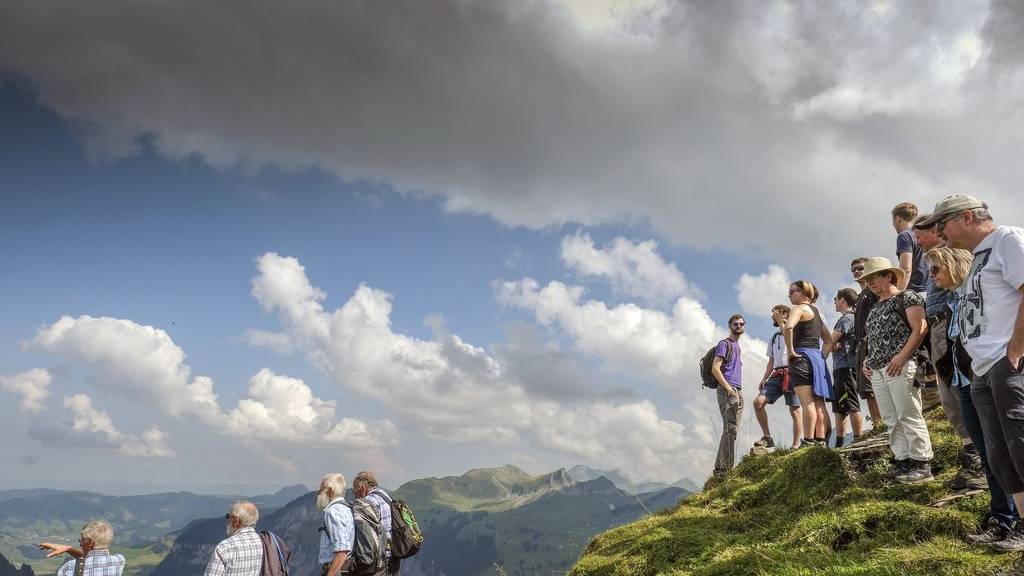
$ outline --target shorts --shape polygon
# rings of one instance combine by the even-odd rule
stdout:
[[[856,365],[855,370],[857,381],[857,390],[861,398],[866,399],[871,399],[875,397],[871,380],[865,376],[862,369],[866,360],[867,352],[867,348],[866,341],[862,341],[857,345]]]
[[[833,411],[835,414],[845,415],[851,412],[860,412],[859,398],[857,392],[857,383],[856,372],[854,368],[837,368],[832,371],[834,391],[832,403]]]
[[[813,369],[809,360],[802,354],[795,358],[791,358],[789,366],[790,382],[793,387],[806,385],[809,386],[813,385]]]
[[[782,390],[784,377],[781,373],[775,371],[765,384],[759,395],[764,396],[768,404],[774,404],[777,399],[784,396],[786,405],[792,407],[800,407],[800,403],[793,390],[785,391]]]

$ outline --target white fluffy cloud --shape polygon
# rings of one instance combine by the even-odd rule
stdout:
[[[294,441],[318,441],[343,444],[355,447],[377,447],[395,443],[395,430],[391,422],[384,422],[375,430],[361,420],[346,418],[335,422],[336,402],[317,399],[310,389],[302,380],[276,374],[265,367],[250,379],[248,392],[249,397],[240,401],[236,407],[225,415],[225,426],[230,434],[246,438]]]
[[[394,443],[396,435],[393,424],[387,421],[370,423],[349,417],[335,422],[336,403],[315,398],[308,386],[300,380],[275,374],[268,369],[261,370],[250,380],[249,397],[241,399],[235,408],[225,411],[220,405],[211,379],[204,376],[192,377],[184,352],[163,330],[124,319],[64,316],[52,325],[42,327],[28,345],[87,364],[96,372],[89,379],[99,389],[128,398],[146,402],[174,416],[193,415],[218,432],[246,439],[271,439],[286,442],[323,443],[373,447]]]
[[[50,373],[44,369],[36,368],[30,370],[11,375],[0,375],[0,389],[20,397],[19,407],[26,412],[37,413],[43,408],[43,402],[49,395],[49,386],[52,380]]]
[[[172,457],[176,454],[167,444],[165,435],[158,427],[153,426],[139,436],[124,433],[117,428],[107,413],[94,407],[91,398],[85,394],[76,394],[65,398],[63,404],[71,416],[71,421],[56,428],[57,438],[62,445],[73,445],[92,442],[115,449],[129,456],[140,457]]]
[[[1019,39],[1024,16],[1014,3],[976,0],[944,4],[941,8],[906,2],[844,3],[718,2],[607,3],[434,0],[427,2],[295,2],[213,6],[198,0],[164,3],[58,1],[8,3],[0,20],[0,71],[18,73],[38,88],[40,102],[72,121],[94,155],[107,158],[131,156],[147,141],[166,158],[199,157],[214,166],[318,167],[344,178],[387,182],[402,191],[440,195],[448,209],[489,214],[506,223],[539,227],[567,222],[650,224],[671,241],[732,250],[833,271],[853,254],[889,252],[887,209],[900,200],[912,200],[927,208],[945,192],[969,190],[985,197],[1004,221],[1024,220],[1024,209],[1014,196],[1024,171],[1016,155],[1024,83],[1024,50]],[[812,216],[795,225],[784,225],[793,206]],[[188,28],[189,42],[177,42],[172,31]],[[252,43],[260,43],[268,57],[253,56]],[[825,239],[806,252],[807,239]]]
[[[738,301],[742,311],[746,314],[764,317],[770,317],[772,307],[778,304],[788,304],[788,288],[792,282],[787,271],[783,267],[776,265],[770,265],[767,271],[758,275],[743,274],[736,285]]]
[[[595,277],[607,280],[618,294],[658,305],[669,304],[681,296],[701,297],[700,291],[690,284],[674,263],[666,262],[657,251],[657,243],[652,240],[637,243],[618,236],[607,247],[597,248],[588,234],[577,233],[563,238],[561,245],[561,255],[563,263],[582,277]]]
[[[321,307],[326,294],[312,285],[298,259],[267,252],[259,258],[251,292],[265,310],[276,313],[285,331],[313,363],[346,389],[388,403],[389,408],[409,425],[439,440],[503,445],[526,444],[561,454],[592,459],[600,464],[631,464],[643,475],[665,479],[677,478],[684,473],[702,474],[695,462],[708,463],[703,433],[683,434],[689,427],[661,417],[651,402],[626,400],[617,402],[612,399],[621,395],[598,382],[588,381],[581,366],[552,348],[529,346],[514,338],[494,355],[448,332],[440,322],[434,322],[434,338],[427,341],[394,332],[390,326],[391,296],[368,286],[359,286],[347,302],[332,312]],[[573,381],[557,383],[557,389],[545,390],[551,376],[523,369],[523,358],[541,356],[554,363],[557,373]],[[687,461],[684,454],[690,449],[705,450],[705,459]],[[607,440],[608,448],[602,452],[592,448],[596,438]],[[622,429],[643,430],[645,434],[623,434]]]

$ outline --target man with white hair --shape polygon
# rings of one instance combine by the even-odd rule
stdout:
[[[350,505],[345,501],[346,485],[345,477],[340,473],[330,473],[322,478],[317,494],[317,505],[323,512],[323,525],[320,529],[320,539],[318,559],[322,568],[321,576],[337,576],[341,573],[353,549],[355,537],[355,522]]]
[[[66,553],[75,558],[62,565],[57,572],[57,576],[71,576],[77,573],[83,576],[121,576],[126,564],[125,558],[119,554],[112,554],[108,551],[113,538],[113,529],[105,520],[95,520],[88,523],[81,529],[79,541],[81,548],[77,549],[67,545],[47,543],[42,543],[38,546],[44,550],[49,550],[48,558]],[[79,563],[84,564],[82,572],[76,572],[76,567]]]
[[[232,506],[229,513],[225,515],[228,538],[221,541],[214,549],[203,576],[259,576],[262,568],[264,550],[262,540],[254,529],[259,517],[258,509],[253,503],[246,501],[237,501]]]

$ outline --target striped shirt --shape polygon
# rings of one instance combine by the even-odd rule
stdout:
[[[390,545],[392,525],[392,519],[390,502],[391,498],[388,494],[378,487],[374,489],[367,494],[366,499],[372,503],[378,511],[381,520],[381,524],[384,530],[388,545],[386,549],[386,557],[391,557],[391,552]]]
[[[91,550],[85,558],[84,576],[121,576],[126,564],[125,558],[119,554],[110,554],[109,550]],[[60,567],[57,572],[57,576],[74,576],[75,561],[71,560]]]
[[[242,527],[232,535],[218,544],[212,554],[203,576],[259,576],[262,568],[263,554],[263,543],[253,527]]]
[[[355,535],[354,520],[350,506],[341,498],[335,498],[323,510],[325,530],[321,530],[318,560],[322,565],[332,562],[335,552],[352,552]]]

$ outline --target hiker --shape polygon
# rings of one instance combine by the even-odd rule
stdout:
[[[874,430],[883,426],[881,415],[870,379],[865,375],[863,368],[867,355],[866,322],[871,309],[878,300],[877,296],[867,288],[862,278],[866,257],[859,257],[851,260],[851,274],[860,286],[860,292],[854,307],[854,320],[853,345],[855,352],[855,360],[858,395],[864,400],[868,407],[869,415]]]
[[[879,299],[870,312],[866,327],[868,351],[864,372],[871,380],[883,419],[890,430],[889,444],[896,461],[891,474],[900,483],[913,483],[932,479],[930,461],[933,454],[927,427],[922,413],[921,392],[914,379],[917,368],[915,356],[926,331],[923,298],[911,290],[900,290],[898,286],[905,273],[903,269],[895,266],[885,257],[874,257],[866,260],[862,278]]]
[[[741,388],[742,378],[742,362],[739,341],[745,330],[745,320],[741,314],[735,314],[727,320],[730,331],[729,337],[719,342],[716,347],[711,372],[718,384],[717,391],[717,399],[723,423],[723,428],[713,474],[718,476],[733,468],[735,461],[735,447],[739,423],[742,417],[743,407]]]
[[[980,419],[972,399],[970,382],[971,360],[964,349],[960,336],[958,322],[948,322],[948,361],[936,363],[940,373],[948,373],[951,388],[956,391],[961,403],[961,412],[965,426],[970,434],[984,470],[986,482],[984,486],[979,482],[970,484],[968,488],[987,489],[990,494],[990,506],[981,524],[982,530],[977,534],[967,535],[966,540],[972,544],[989,545],[1003,540],[1016,517],[1016,511],[1012,500],[1001,487],[988,465],[985,441]],[[940,246],[925,253],[930,265],[930,274],[938,288],[950,291],[947,304],[954,319],[959,307],[959,294],[955,291],[963,282],[969,272],[973,257],[972,253],[966,250]]]
[[[824,445],[827,439],[826,432],[825,399],[832,399],[832,383],[826,360],[833,347],[832,334],[825,325],[818,310],[811,302],[817,298],[816,290],[808,281],[800,280],[790,285],[789,296],[792,306],[783,331],[787,348],[789,379],[802,405],[803,429],[804,438],[800,442],[801,447],[815,444]],[[825,352],[819,346],[819,340],[825,340]]]
[[[948,326],[951,313],[948,304],[950,289],[939,287],[931,269],[941,268],[948,277],[948,267],[953,261],[970,263],[971,254],[965,251],[937,250],[943,243],[933,222],[926,224],[930,215],[920,216],[914,226],[914,233],[919,245],[926,251],[925,259],[930,265],[926,282],[925,312],[930,332],[925,342],[935,372],[937,389],[944,414],[963,445],[960,458],[960,469],[948,485],[952,490],[985,489],[986,480],[980,456],[965,424],[958,390],[949,383],[952,375],[951,349],[948,345]],[[940,266],[940,262],[928,260],[927,253],[933,253],[937,259],[946,262],[946,266]]]
[[[986,204],[969,195],[956,194],[938,202],[928,222],[933,222],[950,247],[971,250],[974,255],[972,267],[959,291],[957,321],[961,341],[972,360],[973,380],[971,384],[971,396],[982,425],[988,462],[1002,489],[1013,496],[1018,512],[1024,507],[1024,367],[1024,297],[1024,229],[1018,227],[996,226]],[[1005,538],[992,546],[1001,551],[1024,549],[1024,523],[1015,519]],[[1018,561],[1014,574],[1024,574],[1024,563]]]
[[[849,417],[855,440],[863,434],[863,423],[861,418],[859,397],[857,392],[856,355],[853,345],[854,339],[854,317],[857,292],[850,288],[845,288],[838,291],[834,299],[835,310],[841,315],[833,328],[832,335],[834,341],[833,356],[833,397],[832,404],[836,422],[835,427],[836,436],[835,447],[842,447],[846,433],[845,424]]]
[[[781,304],[771,308],[773,324],[777,329],[771,338],[767,349],[768,363],[764,374],[759,385],[759,393],[752,403],[756,418],[763,432],[763,437],[754,443],[755,447],[774,448],[774,441],[770,433],[766,405],[774,404],[779,397],[784,397],[791,416],[793,435],[791,448],[798,447],[802,435],[801,406],[788,381],[788,357],[785,343],[781,328],[788,317],[789,307]]]
[[[897,232],[896,251],[899,266],[905,273],[897,288],[902,291],[908,289],[924,297],[926,288],[927,265],[923,257],[924,250],[917,240],[913,231],[913,224],[919,213],[916,204],[905,202],[896,205],[891,211],[892,225]]]
[[[204,576],[259,576],[263,565],[264,546],[254,528],[259,518],[258,508],[251,502],[242,500],[234,503],[229,512],[225,515],[227,538],[221,541],[215,548],[207,565]]]
[[[64,563],[56,572],[57,576],[72,576],[76,574],[76,565],[80,563],[84,564],[81,576],[120,576],[126,567],[126,559],[120,554],[110,554],[109,547],[113,540],[113,530],[108,522],[101,520],[94,520],[84,525],[80,531],[79,548],[74,548],[68,545],[48,543],[40,543],[38,547],[43,550],[48,550],[47,558],[58,556],[65,553],[75,558]]]
[[[329,473],[322,478],[317,494],[317,505],[323,514],[323,526],[319,529],[320,537],[318,561],[321,565],[321,576],[336,576],[341,573],[353,549],[355,534],[354,518],[350,507],[345,501],[346,481],[342,473]]]
[[[354,477],[352,485],[354,495],[358,498],[365,499],[373,504],[377,511],[383,527],[387,542],[385,553],[387,560],[386,567],[379,572],[380,576],[390,576],[399,574],[400,560],[392,556],[391,547],[392,521],[391,506],[391,496],[380,487],[373,473],[369,471],[361,471]]]

